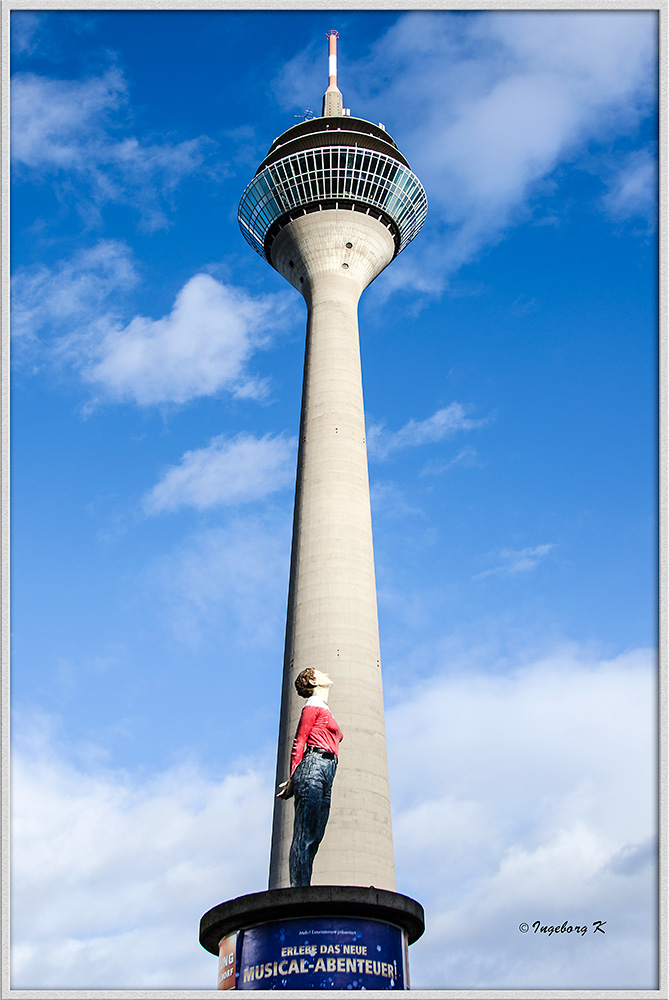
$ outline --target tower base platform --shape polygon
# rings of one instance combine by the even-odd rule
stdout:
[[[407,896],[373,887],[316,885],[312,886],[269,890],[241,896],[215,906],[201,917],[199,941],[208,952],[219,956],[218,989],[267,990],[344,989],[409,990],[408,947],[424,932],[424,911],[419,903]]]

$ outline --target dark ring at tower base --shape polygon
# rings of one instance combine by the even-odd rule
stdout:
[[[423,935],[425,924],[423,907],[410,897],[391,891],[372,887],[318,885],[295,888],[276,889],[244,895],[217,905],[202,916],[200,924],[200,943],[210,953],[218,955],[220,942],[227,934],[267,922],[298,917],[303,918],[322,916],[361,917],[394,924],[406,932],[409,945]]]

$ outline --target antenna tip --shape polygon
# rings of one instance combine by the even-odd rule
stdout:
[[[339,32],[335,29],[331,29],[326,32],[326,37],[334,36],[336,38],[340,37],[339,36]]]

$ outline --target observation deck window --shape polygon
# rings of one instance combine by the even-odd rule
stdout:
[[[308,206],[313,210],[320,202],[352,201],[362,209],[376,207],[388,216],[399,232],[399,249],[403,248],[417,233],[424,220],[427,208],[425,193],[419,180],[407,167],[383,153],[348,147],[319,147],[288,155],[260,171],[247,187],[241,199],[238,215],[241,229],[248,242],[263,256],[265,236],[276,221],[296,209]]]

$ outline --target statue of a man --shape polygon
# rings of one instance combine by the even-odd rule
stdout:
[[[327,704],[332,681],[328,674],[311,667],[302,671],[295,680],[295,686],[299,695],[307,700],[301,714],[292,748],[290,778],[279,785],[278,797],[286,799],[295,796],[295,810],[293,836],[289,859],[290,887],[310,885],[314,859],[324,834],[330,810],[331,790],[337,766],[339,743],[344,737]]]

